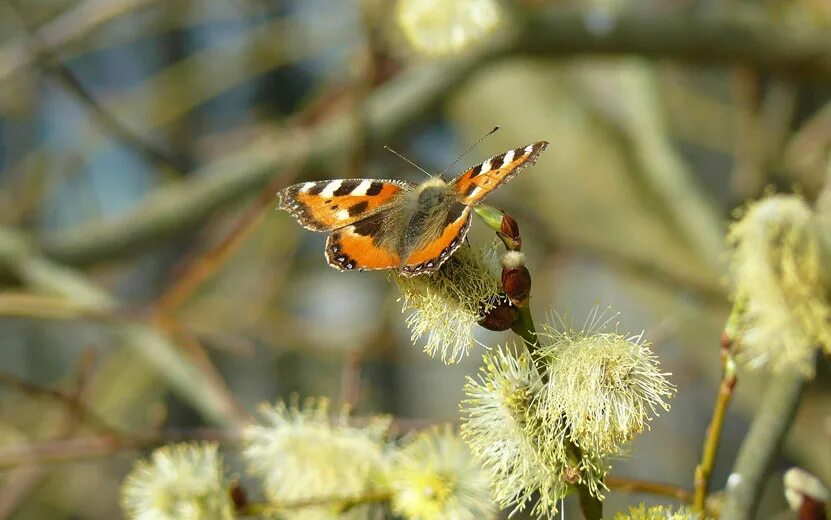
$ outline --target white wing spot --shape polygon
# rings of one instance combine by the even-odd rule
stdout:
[[[514,150],[509,150],[509,151],[505,153],[503,161],[502,166],[506,165],[513,161],[515,155]]]
[[[326,187],[320,194],[321,196],[326,197],[332,197],[335,191],[337,191],[340,187],[343,181],[339,180],[335,180],[330,182]]]
[[[526,153],[530,153],[533,151],[534,147],[534,145],[532,144],[528,144],[524,149],[524,150]]]
[[[309,191],[315,184],[314,182],[305,182],[299,191],[302,193],[305,193]]]
[[[490,171],[491,169],[491,163],[490,159],[489,159],[482,164],[482,168],[479,174],[480,175],[484,174]]]
[[[476,187],[471,193],[469,196],[469,198],[477,198],[482,191],[484,191],[482,188],[478,187]]]
[[[337,212],[337,218],[341,220],[346,220],[350,218],[350,215],[348,210],[341,210]]]
[[[373,180],[365,179],[352,190],[351,195],[358,196],[365,196],[367,192],[372,185]]]

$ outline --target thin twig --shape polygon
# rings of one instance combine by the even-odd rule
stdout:
[[[721,518],[733,520],[749,520],[755,517],[755,513],[767,475],[797,410],[805,385],[802,375],[798,373],[786,372],[771,375],[764,396],[748,433],[744,439],[725,489],[725,498]]]
[[[274,203],[274,194],[280,186],[285,185],[285,179],[293,177],[291,172],[278,177],[263,190],[260,195],[244,212],[233,227],[219,243],[201,256],[190,260],[188,264],[177,275],[176,282],[169,287],[157,301],[155,306],[158,313],[168,314],[180,307],[190,296],[223,266],[246,241],[264,220]]]
[[[686,488],[666,483],[616,476],[606,476],[604,483],[611,489],[622,492],[637,493],[644,493],[659,496],[669,497],[684,503],[692,504],[694,500],[694,492]]]
[[[14,514],[18,507],[32,491],[36,489],[49,474],[48,468],[34,462],[15,469],[6,480],[7,484],[0,490],[0,519],[5,519]],[[65,437],[70,435],[85,423],[89,423],[88,419],[92,414],[83,404],[82,400],[94,365],[95,350],[87,349],[76,366],[73,388],[69,396],[77,405],[67,405],[64,423],[59,436]],[[24,382],[24,388],[16,387],[27,394],[33,385]],[[110,432],[116,432],[107,425]]]
[[[77,395],[70,395],[58,390],[40,386],[6,373],[0,373],[0,385],[6,386],[31,397],[49,399],[64,404],[71,413],[76,416],[83,422],[99,432],[115,436],[122,436],[127,433],[111,425],[93,411],[82,404]]]
[[[711,473],[715,464],[719,444],[727,410],[732,397],[736,382],[736,368],[731,352],[732,342],[725,333],[722,339],[721,353],[722,367],[722,378],[717,396],[712,418],[708,428],[701,461],[695,471],[695,494],[694,507],[699,513],[704,511]]]
[[[208,441],[226,443],[237,443],[240,435],[235,431],[200,428],[185,430],[169,430],[146,432],[131,432],[128,436],[106,435],[96,435],[41,441],[19,446],[9,446],[0,448],[0,469],[16,467],[32,463],[52,463],[77,461],[83,459],[104,456],[119,452],[146,449],[174,442],[193,441]]]

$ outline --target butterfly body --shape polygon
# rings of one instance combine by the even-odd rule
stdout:
[[[411,276],[435,272],[462,243],[470,226],[472,207],[479,203],[490,191],[511,178],[523,167],[531,165],[548,143],[542,141],[506,152],[469,169],[450,182],[436,176],[420,184],[392,180],[346,179],[299,183],[288,187],[278,193],[278,207],[291,213],[303,227],[316,231],[331,231],[325,250],[327,262],[338,270],[398,269],[402,275]]]

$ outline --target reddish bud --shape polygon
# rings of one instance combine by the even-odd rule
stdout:
[[[574,485],[580,482],[581,476],[579,468],[569,465],[565,469],[563,474],[563,478],[565,482],[571,485]]]
[[[802,503],[798,511],[798,520],[827,520],[827,516],[825,510],[825,503],[808,496],[802,496]]]
[[[514,305],[521,306],[527,304],[530,295],[531,283],[530,273],[524,264],[524,255],[516,251],[510,251],[503,256],[502,261],[503,266],[502,275],[502,289]]]
[[[502,218],[499,235],[508,250],[519,251],[521,248],[522,243],[520,234],[518,224],[510,215],[503,213]]]
[[[723,351],[729,351],[732,346],[733,341],[729,334],[725,330],[720,337],[720,346]]]
[[[501,295],[496,306],[492,308],[485,313],[483,318],[478,321],[479,325],[489,330],[498,331],[504,331],[512,328],[517,319],[518,310],[505,295]]]
[[[245,490],[237,483],[232,485],[230,491],[230,495],[232,502],[234,506],[237,511],[241,510],[247,506],[248,504],[247,496]]]

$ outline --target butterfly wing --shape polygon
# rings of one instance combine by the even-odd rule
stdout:
[[[523,168],[532,165],[536,160],[538,156],[549,143],[545,141],[541,141],[511,150],[491,158],[463,173],[453,181],[453,189],[459,195],[461,203],[468,205],[475,205],[486,197],[493,189],[512,178]]]
[[[438,238],[430,240],[410,253],[404,266],[400,272],[406,276],[412,276],[432,273],[438,270],[443,263],[453,254],[463,242],[471,223],[471,207],[461,203],[454,203],[450,208]]]
[[[414,185],[402,181],[362,179],[338,179],[295,184],[278,192],[278,208],[285,210],[295,217],[302,226],[313,231],[327,231],[347,226],[371,215],[390,203],[403,191],[412,189]]]
[[[372,270],[398,268],[400,264],[400,258],[398,252],[393,248],[389,247],[390,241],[385,238],[385,226],[391,213],[395,210],[391,208],[385,208],[355,223],[336,230],[328,237],[325,250],[325,254],[328,264],[338,270]]]

